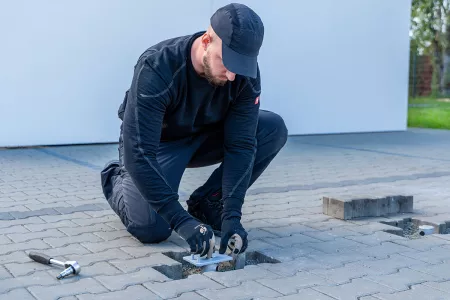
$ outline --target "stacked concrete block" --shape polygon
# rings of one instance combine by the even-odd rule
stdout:
[[[371,198],[357,198],[341,197],[337,198],[331,197],[323,197],[323,213],[339,219],[347,220],[356,218],[367,217],[378,217],[401,213],[408,213],[413,212],[413,196],[405,196],[399,195],[397,196],[391,196]]]

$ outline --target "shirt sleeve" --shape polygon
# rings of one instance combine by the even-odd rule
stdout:
[[[256,153],[257,146],[256,133],[257,129],[260,105],[259,99],[260,95],[260,78],[258,69],[258,75],[257,79],[248,79],[247,83],[237,98],[232,104],[224,124],[224,156],[222,182],[222,191],[224,203],[223,217],[230,217],[234,216],[241,217],[242,207],[251,176]]]
[[[124,164],[139,192],[156,212],[175,230],[189,215],[178,201],[179,197],[169,184],[156,158],[157,151],[160,142],[161,130],[165,112],[171,101],[171,92],[165,80],[149,65],[143,61],[136,66],[132,84],[127,96],[127,103],[124,114],[123,127]]]

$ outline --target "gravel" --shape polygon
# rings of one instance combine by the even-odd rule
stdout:
[[[403,233],[404,237],[411,239],[416,239],[421,238],[421,237],[419,233],[419,226],[414,222],[405,222],[404,228],[403,229]]]

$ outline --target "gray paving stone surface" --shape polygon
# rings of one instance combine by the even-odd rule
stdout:
[[[0,149],[0,299],[58,299],[62,300],[119,299],[228,299],[315,299],[319,300],[346,299],[372,300],[421,299],[450,299],[450,234],[436,234],[412,239],[399,235],[402,229],[381,223],[411,218],[429,222],[449,228],[450,220],[450,135],[449,131],[412,129],[405,132],[307,136],[291,136],[284,148],[265,172],[248,191],[243,209],[243,224],[249,233],[249,251],[257,251],[281,263],[262,263],[234,271],[197,274],[175,281],[156,270],[155,266],[173,266],[179,263],[163,254],[167,252],[182,252],[188,249],[187,244],[174,233],[168,240],[155,245],[144,245],[130,235],[104,199],[101,191],[99,173],[104,163],[117,157],[117,144],[15,149]],[[413,212],[379,217],[342,220],[322,213],[323,196],[346,199],[357,197],[385,197],[389,195],[412,195],[414,200]],[[39,251],[60,260],[77,260],[83,268],[81,274],[61,280],[55,279],[61,268],[36,263],[27,256],[30,251]],[[203,168],[186,170],[180,185],[180,201],[185,208],[188,195],[205,181],[217,165]]]

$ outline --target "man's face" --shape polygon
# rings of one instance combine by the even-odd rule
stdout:
[[[215,37],[214,41],[209,44],[203,56],[203,63],[205,75],[206,79],[212,84],[216,86],[222,86],[226,84],[228,80],[233,81],[235,78],[235,74],[227,70],[224,65],[222,59],[222,53],[221,40],[217,37]]]

